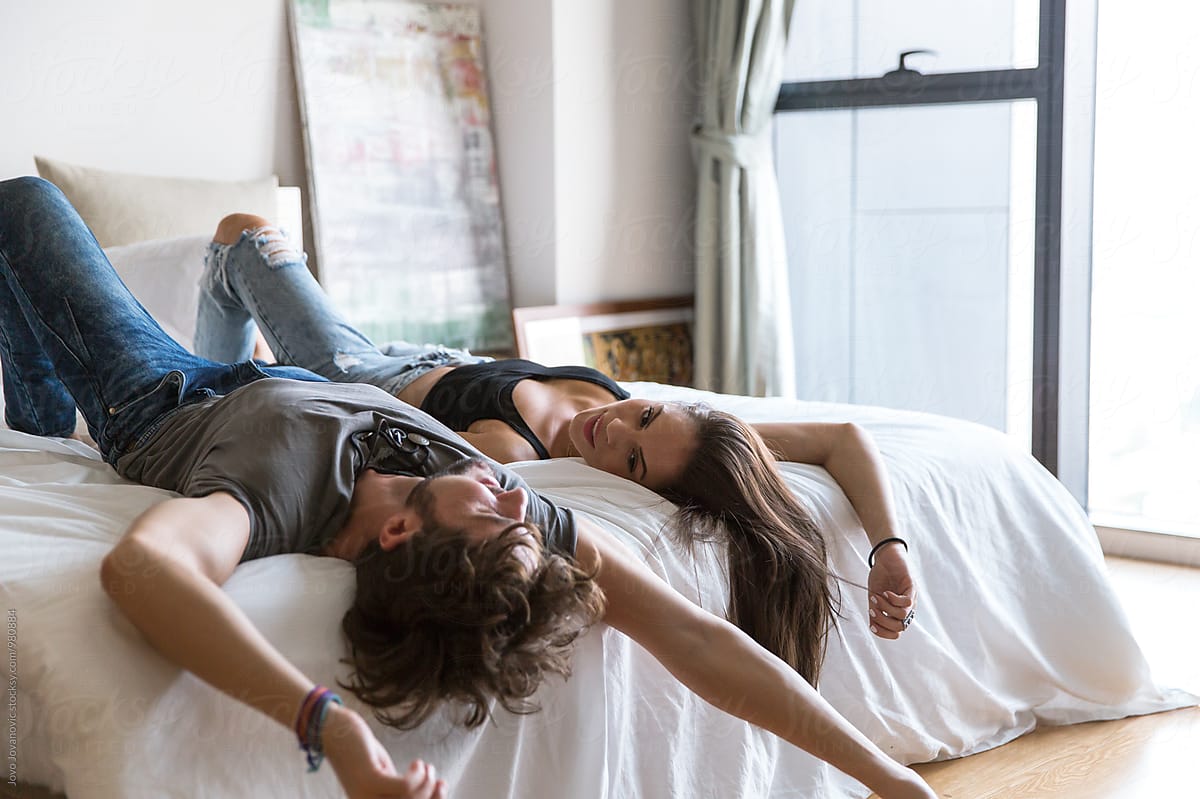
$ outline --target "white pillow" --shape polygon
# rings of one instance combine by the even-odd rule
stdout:
[[[173,177],[156,177],[122,173],[78,166],[35,156],[38,174],[57,185],[65,194],[94,233],[101,246],[106,248],[146,240],[212,233],[223,216],[236,212],[253,213],[274,220],[277,214],[277,177],[273,175],[262,179],[233,182]]]
[[[193,350],[199,285],[205,251],[212,238],[210,234],[147,241],[105,249],[105,253],[128,288],[170,336],[189,350]]]

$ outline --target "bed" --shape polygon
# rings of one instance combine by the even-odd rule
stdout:
[[[1156,684],[1110,588],[1099,546],[1086,517],[1064,488],[1006,437],[987,428],[938,416],[877,408],[726,396],[649,383],[629,383],[633,396],[705,401],[751,420],[851,420],[872,432],[886,460],[921,594],[916,625],[898,642],[880,641],[868,633],[863,598],[868,542],[848,501],[824,469],[784,464],[786,479],[828,537],[834,571],[844,578],[842,618],[831,638],[820,690],[847,718],[897,760],[908,763],[957,757],[997,746],[1042,724],[1067,724],[1161,711],[1198,702],[1189,692]],[[65,792],[71,799],[248,796],[329,797],[341,795],[330,767],[307,775],[293,734],[180,670],[154,652],[100,590],[98,564],[138,513],[171,494],[123,481],[81,441],[37,438],[0,429],[0,593],[16,652],[18,774],[21,781]],[[459,797],[544,797],[659,799],[663,797],[866,797],[869,792],[850,778],[694,697],[638,646],[601,624],[578,641],[570,680],[549,679],[538,692],[539,713],[518,717],[496,709],[495,721],[471,732],[455,727],[447,711],[409,733],[372,725],[400,767],[416,756],[434,763]],[[309,677],[328,685],[348,675],[338,623],[352,593],[353,569],[341,560],[287,554],[241,565],[224,588],[266,636]],[[685,552],[665,530],[672,507],[640,486],[569,460],[515,465],[531,486],[611,530],[677,590],[709,610],[720,613],[728,591],[719,544]],[[135,293],[181,340],[190,341],[189,301],[204,239],[186,237],[114,248],[109,253]]]

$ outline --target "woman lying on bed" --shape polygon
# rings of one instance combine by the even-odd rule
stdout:
[[[106,461],[127,479],[180,493],[141,513],[101,563],[100,580],[115,605],[163,656],[211,685],[294,730],[314,770],[326,755],[350,797],[445,797],[446,786],[418,763],[402,776],[364,721],[289,663],[220,587],[247,560],[289,553],[320,553],[352,561],[356,567],[356,600],[343,622],[359,691],[364,679],[379,689],[363,700],[378,709],[398,706],[400,727],[423,719],[441,699],[458,698],[477,711],[467,723],[483,723],[492,698],[507,707],[530,696],[546,673],[568,671],[563,654],[580,631],[599,618],[639,643],[700,697],[813,753],[865,783],[886,799],[932,799],[932,790],[843,719],[798,675],[730,624],[689,603],[591,520],[560,511],[426,415],[370,386],[331,383],[300,368],[215,363],[193,355],[169,338],[123,285],[83,221],[58,189],[38,177],[0,181],[0,354],[9,425],[26,434],[59,436],[73,428],[78,406]],[[401,654],[411,668],[387,670]],[[363,661],[361,647],[382,655]]]
[[[201,357],[231,362],[265,354],[256,344],[255,323],[278,362],[303,367],[334,381],[371,383],[433,416],[499,462],[580,455],[591,466],[643,484],[678,505],[677,528],[698,536],[729,534],[730,620],[815,684],[835,610],[824,540],[804,507],[794,498],[775,465],[775,458],[824,466],[850,499],[873,545],[868,586],[872,632],[881,638],[897,639],[913,619],[916,589],[905,558],[907,544],[895,537],[897,525],[882,460],[868,434],[853,424],[781,423],[750,425],[731,415],[699,405],[633,399],[609,377],[586,367],[547,368],[524,360],[494,361],[457,350],[416,346],[389,347],[384,353],[338,314],[305,266],[305,258],[265,218],[237,213],[221,221],[207,255],[198,309],[196,348]]]

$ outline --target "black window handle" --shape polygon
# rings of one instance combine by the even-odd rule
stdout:
[[[899,76],[916,75],[922,74],[918,71],[907,66],[906,59],[910,56],[916,54],[927,54],[936,55],[938,52],[927,49],[913,49],[904,51],[899,54],[899,63],[897,69],[885,73],[884,78]]]

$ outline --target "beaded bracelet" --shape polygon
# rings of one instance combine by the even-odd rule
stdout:
[[[907,542],[898,537],[889,537],[875,544],[871,550],[868,559],[868,567],[873,569],[875,556],[878,550],[887,544],[894,542],[898,542],[904,546],[906,553],[909,549]]]
[[[321,732],[330,703],[344,704],[340,697],[324,686],[315,685],[302,703],[297,719],[295,727],[301,750],[305,752],[309,773],[317,771],[324,758],[323,747],[321,741]]]

